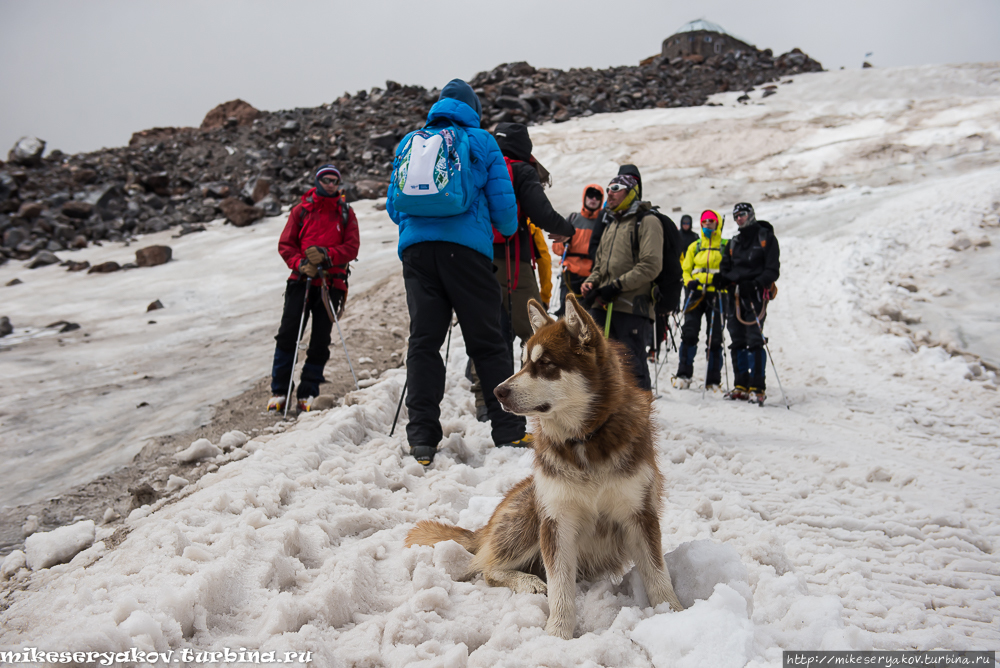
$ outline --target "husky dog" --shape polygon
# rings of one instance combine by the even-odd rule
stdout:
[[[577,576],[589,580],[622,575],[635,563],[652,606],[667,602],[674,611],[683,609],[674,591],[662,556],[659,517],[662,505],[663,480],[656,461],[650,415],[651,393],[639,389],[619,358],[625,349],[607,340],[589,315],[570,294],[565,318],[555,322],[535,299],[529,302],[529,316],[534,333],[525,346],[522,369],[494,390],[505,410],[534,418],[534,474],[511,488],[486,525],[475,532],[432,521],[421,521],[407,534],[406,545],[431,545],[450,538],[474,554],[469,575],[481,572],[489,586],[506,586],[517,593],[548,593],[550,612],[545,632],[566,639],[572,638],[576,623],[575,597]]]

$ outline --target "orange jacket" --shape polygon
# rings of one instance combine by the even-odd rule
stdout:
[[[600,210],[590,211],[583,205],[580,213],[572,215],[567,219],[576,227],[573,237],[570,239],[568,253],[563,243],[553,243],[553,252],[561,258],[565,251],[565,258],[562,262],[563,269],[581,277],[588,277],[592,271],[593,261],[588,254],[589,246],[594,226]],[[588,184],[583,190],[582,198],[585,198],[586,192],[591,189],[596,189],[601,193],[603,206],[604,189],[600,185],[594,184]]]

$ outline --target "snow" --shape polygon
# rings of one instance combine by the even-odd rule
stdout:
[[[48,532],[36,532],[27,537],[25,541],[26,567],[32,570],[46,569],[57,564],[64,563],[89,546],[94,542],[95,534],[95,522],[91,520],[85,520],[74,524],[60,527]]]
[[[537,155],[556,178],[551,198],[563,212],[576,209],[583,184],[606,181],[620,162],[638,162],[649,198],[688,213],[750,200],[775,227],[783,249],[780,294],[769,310],[769,400],[763,409],[666,387],[671,368],[661,370],[655,416],[667,497],[660,530],[675,586],[688,608],[678,613],[647,607],[639,578],[578,583],[576,636],[571,642],[545,636],[546,596],[516,594],[464,575],[470,555],[455,543],[403,549],[403,538],[414,522],[429,517],[475,529],[484,523],[506,490],[530,472],[531,451],[491,448],[488,425],[476,421],[460,328],[453,330],[442,416],[445,438],[433,467],[426,471],[407,455],[403,428],[388,436],[406,373],[387,369],[331,410],[303,414],[218,456],[217,470],[128,515],[124,539],[109,540],[116,525],[95,527],[94,542],[63,564],[32,570],[7,557],[0,648],[112,651],[215,650],[312,651],[315,665],[536,666],[778,666],[783,649],[990,650],[1000,645],[1000,411],[996,387],[1000,159],[1000,65],[986,64],[817,73],[742,106],[731,93],[715,97],[722,106],[603,115],[531,129]],[[6,501],[35,489],[53,490],[86,476],[60,454],[66,443],[80,444],[79,463],[122,456],[107,444],[196,423],[205,406],[266,374],[284,272],[273,251],[280,220],[241,229],[220,226],[175,241],[175,262],[122,275],[79,277],[52,267],[29,271],[0,266],[0,283],[20,274],[32,283],[4,289],[5,309],[36,329],[0,357],[0,372],[26,389],[20,397],[0,397]],[[364,258],[355,275],[371,284],[399,269],[385,214],[360,207]],[[82,323],[92,342],[57,346],[37,332],[58,318]],[[141,309],[154,298],[179,305],[178,313],[148,316]],[[73,257],[120,259],[129,251],[105,246]],[[135,417],[140,398],[154,406],[143,425]],[[160,379],[151,389],[127,379],[136,373]],[[986,244],[951,250],[960,235]],[[241,259],[224,273],[217,269],[234,252]],[[775,366],[792,409],[785,410]],[[144,321],[159,320],[153,340]]]

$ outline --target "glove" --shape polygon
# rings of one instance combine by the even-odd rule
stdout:
[[[597,289],[597,295],[606,303],[611,303],[623,292],[617,280],[610,283]]]
[[[589,310],[593,308],[594,304],[598,296],[597,290],[591,290],[588,294],[583,297],[580,303],[585,309]]]
[[[759,289],[757,283],[752,280],[744,280],[739,282],[738,287],[742,298],[757,297]]]
[[[690,280],[685,286],[688,291],[693,291],[701,289],[701,285],[699,281],[695,279]]]
[[[300,273],[312,278],[316,277],[318,272],[318,268],[315,264],[310,263],[308,259],[304,258],[301,262],[298,270]]]
[[[327,250],[324,247],[312,246],[306,250],[306,257],[310,263],[318,267],[320,266],[327,267],[329,266],[329,258]]]
[[[714,275],[712,282],[713,287],[720,291],[725,289],[729,287],[733,282],[729,277],[723,274],[719,273],[719,274]]]

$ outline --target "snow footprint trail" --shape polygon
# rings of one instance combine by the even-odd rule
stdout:
[[[754,621],[766,627],[782,610],[764,594],[784,572],[802,577],[810,594],[837,597],[847,627],[865,631],[855,642],[881,649],[991,649],[1000,639],[995,621],[1000,611],[1000,481],[1000,417],[995,396],[973,380],[967,362],[938,348],[916,350],[909,339],[884,333],[870,314],[887,264],[913,259],[902,248],[887,254],[884,241],[867,234],[892,206],[919,227],[939,213],[924,200],[942,196],[939,190],[924,194],[889,192],[871,204],[871,219],[829,221],[841,234],[836,247],[821,239],[782,237],[782,294],[771,306],[767,328],[784,385],[794,403],[791,411],[767,411],[716,400],[700,401],[700,395],[672,392],[659,403],[662,423],[673,442],[667,445],[672,504],[698,519],[692,538],[713,537],[738,547],[756,588]],[[691,531],[683,514],[670,528],[682,534]],[[950,193],[959,199],[970,195],[949,182]],[[933,247],[919,259],[927,263],[943,248]],[[773,381],[770,402],[781,401]],[[813,204],[802,202],[804,218]]]

